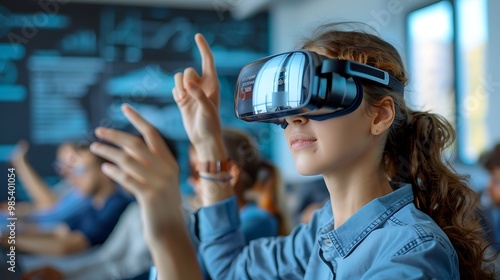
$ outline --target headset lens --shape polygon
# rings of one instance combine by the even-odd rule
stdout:
[[[286,115],[290,111],[299,109],[306,105],[309,99],[312,75],[310,63],[310,58],[306,52],[290,52],[262,59],[255,62],[243,68],[238,78],[235,95],[235,110],[238,118],[251,121],[276,119]]]

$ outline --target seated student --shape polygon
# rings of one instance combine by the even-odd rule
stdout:
[[[105,241],[112,231],[120,216],[132,199],[102,172],[100,166],[104,162],[101,158],[92,154],[89,150],[89,146],[76,146],[77,155],[74,159],[73,165],[71,169],[71,174],[68,178],[70,184],[76,187],[85,195],[91,197],[91,207],[79,215],[69,218],[60,226],[56,230],[49,232],[18,232],[16,236],[16,250],[20,253],[28,253],[40,255],[65,255],[83,251],[92,246],[101,244]],[[5,239],[2,239],[2,244],[7,246]]]
[[[500,144],[497,144],[491,151],[484,154],[480,160],[486,170],[488,170],[490,177],[486,190],[481,196],[481,201],[484,208],[485,215],[491,222],[493,228],[492,232],[493,238],[495,242],[500,242]],[[499,244],[495,244],[498,250],[500,248]]]
[[[290,217],[284,214],[288,208],[287,202],[284,198],[284,188],[282,184],[280,173],[277,167],[272,163],[268,161],[264,161],[261,165],[255,184],[250,191],[250,200],[255,203],[258,208],[262,209],[271,214],[278,220],[278,235],[287,235],[289,232],[289,227]]]
[[[204,167],[198,170],[203,177],[203,207],[196,214],[201,242],[200,251],[211,276],[218,279],[494,279],[493,271],[485,266],[484,241],[476,212],[477,196],[460,175],[455,173],[443,159],[443,153],[452,141],[454,133],[451,125],[441,116],[428,112],[414,111],[406,106],[403,94],[407,78],[401,57],[393,46],[375,35],[360,31],[346,31],[340,25],[321,27],[313,38],[300,47],[308,51],[282,54],[251,65],[251,69],[246,68],[248,77],[256,77],[253,91],[235,95],[238,101],[251,104],[241,109],[235,106],[239,117],[280,122],[299,173],[306,175],[323,174],[331,198],[314,216],[308,225],[299,225],[286,237],[262,238],[246,244],[240,228],[239,216],[234,214],[238,205],[227,179],[230,164],[222,142],[219,109],[219,85],[212,54],[206,40],[199,34],[194,36],[202,57],[202,75],[191,68],[175,75],[174,99],[179,107],[186,132]],[[190,245],[183,219],[178,210],[180,199],[178,168],[150,125],[128,105],[122,109],[147,140],[148,145],[131,145],[131,135],[111,129],[99,128],[95,131],[98,137],[122,147],[121,151],[99,144],[92,144],[92,151],[115,163],[103,165],[104,172],[133,193],[142,207],[146,235],[160,279],[201,279],[201,272],[196,266],[196,256]],[[308,103],[295,110],[277,110],[273,103],[264,101],[278,86],[278,80],[299,88]],[[324,93],[327,97],[328,106],[338,110],[322,110],[320,102]],[[311,78],[315,80],[325,86],[313,86]]]
[[[79,213],[90,207],[90,199],[84,195],[76,188],[72,186],[68,183],[68,176],[71,176],[71,167],[73,160],[76,156],[76,144],[69,142],[63,143],[58,147],[56,159],[54,166],[62,180],[56,186],[49,187],[37,173],[30,164],[26,156],[30,145],[25,141],[20,141],[17,146],[15,151],[12,156],[11,160],[13,167],[15,167],[17,176],[22,183],[31,200],[30,202],[22,202],[16,203],[16,214],[23,226],[30,225],[34,225],[39,228],[47,230],[60,223],[71,216]],[[4,217],[7,213],[0,213]]]
[[[276,192],[278,182],[275,180],[270,180],[278,176],[277,171],[272,164],[264,160],[261,155],[257,143],[248,135],[242,131],[227,128],[222,130],[222,138],[229,157],[233,163],[232,167],[229,172],[231,179],[230,183],[235,193],[238,203],[239,212],[242,223],[242,230],[247,243],[251,240],[262,237],[275,236],[280,232],[279,228],[278,211],[276,207],[276,198],[271,198]],[[202,194],[200,180],[200,176],[197,171],[196,165],[198,158],[195,150],[191,147],[190,152],[190,159],[192,170],[191,182],[199,199]],[[259,172],[267,172],[266,180],[272,181],[272,185],[268,186],[264,186],[265,182],[259,176]],[[263,202],[270,199],[274,203]],[[260,202],[261,206],[257,206]]]
[[[301,223],[308,224],[313,214],[316,210],[321,209],[329,197],[329,194],[324,181],[322,178],[304,183],[299,183],[296,188],[296,192],[295,196],[297,201],[296,206],[292,208],[292,212],[293,222],[297,224]]]

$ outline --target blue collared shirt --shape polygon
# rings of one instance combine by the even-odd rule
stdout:
[[[93,205],[83,213],[77,216],[69,217],[65,222],[72,231],[79,231],[84,235],[91,246],[99,245],[105,242],[113,230],[122,214],[132,200],[132,198],[121,189],[117,189],[112,195],[107,198],[103,206],[99,208],[97,208]]]
[[[375,199],[364,206],[338,228],[333,229],[334,221],[330,202],[314,214],[310,224],[296,226],[289,236],[257,239],[246,246],[243,235],[240,230],[236,199],[233,197],[208,207],[201,208],[198,213],[199,231],[201,241],[200,252],[203,256],[207,268],[213,279],[414,279],[459,279],[458,257],[448,237],[430,217],[417,209],[413,203],[413,193],[410,185],[405,185],[385,196]]]

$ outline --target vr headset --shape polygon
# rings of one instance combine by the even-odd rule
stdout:
[[[234,110],[237,118],[249,122],[255,121],[277,123],[286,129],[287,123],[283,118],[296,115],[303,115],[312,120],[323,120],[348,114],[357,109],[361,103],[363,92],[361,81],[367,80],[396,91],[404,96],[404,85],[398,80],[384,71],[368,65],[347,60],[333,59],[305,50],[298,50],[279,54],[260,59],[249,64],[242,69],[239,75],[234,96]]]

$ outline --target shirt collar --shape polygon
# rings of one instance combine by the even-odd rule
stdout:
[[[330,239],[331,243],[341,257],[345,257],[349,255],[359,243],[363,241],[372,231],[382,225],[396,212],[413,201],[413,194],[411,185],[407,184],[401,186],[396,190],[385,196],[374,199],[359,210],[337,229],[331,231],[333,223],[332,221],[320,229],[320,238],[326,238]]]

